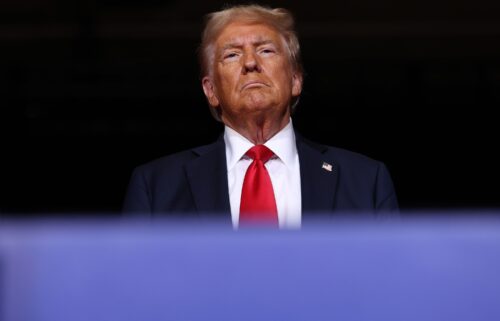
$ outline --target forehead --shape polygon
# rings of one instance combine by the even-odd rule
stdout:
[[[252,43],[267,42],[272,42],[277,44],[281,44],[282,37],[280,33],[273,27],[267,24],[261,23],[248,23],[232,22],[224,28],[217,38],[215,44],[220,48],[232,44],[236,45],[243,44],[248,42]]]

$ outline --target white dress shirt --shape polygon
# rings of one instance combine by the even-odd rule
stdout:
[[[300,228],[301,224],[301,189],[299,160],[294,132],[291,120],[286,126],[269,140],[264,145],[273,151],[275,155],[268,161],[265,164],[270,176],[275,196],[278,214],[278,219],[280,228],[289,228],[293,229]],[[226,152],[228,183],[232,221],[234,229],[238,227],[241,195],[244,177],[247,169],[253,160],[244,154],[254,145],[254,144],[234,130],[226,126],[225,128],[224,137]]]

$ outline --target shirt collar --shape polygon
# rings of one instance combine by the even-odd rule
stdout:
[[[292,167],[296,159],[297,152],[295,136],[291,119],[290,119],[289,123],[269,140],[264,145],[271,149],[278,158],[288,167]],[[224,139],[226,147],[226,152],[227,168],[229,172],[236,164],[254,144],[246,138],[233,129],[225,125]]]

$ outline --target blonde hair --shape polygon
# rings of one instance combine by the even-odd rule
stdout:
[[[239,5],[226,8],[220,11],[213,12],[205,16],[205,26],[202,35],[201,44],[198,51],[201,70],[201,78],[210,74],[215,57],[215,42],[217,38],[226,26],[235,21],[253,24],[259,23],[269,25],[274,28],[283,36],[288,53],[289,60],[294,71],[302,76],[303,70],[301,59],[299,41],[294,26],[294,18],[289,10],[282,8],[271,8],[258,5]],[[216,119],[220,121],[220,117],[214,108],[209,108]],[[298,96],[292,102],[292,112],[298,102]]]
[[[239,5],[227,8],[220,11],[209,13],[205,18],[205,27],[202,34],[202,39],[199,51],[199,56],[201,68],[201,77],[206,76],[211,68],[215,53],[214,43],[219,35],[226,26],[234,21],[243,22],[251,24],[256,23],[260,23],[269,25],[276,29],[284,38],[291,64],[295,71],[301,74],[303,73],[300,52],[300,47],[297,35],[294,28],[294,19],[292,13],[283,8],[277,8],[273,9],[258,5]]]

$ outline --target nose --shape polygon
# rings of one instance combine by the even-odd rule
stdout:
[[[245,74],[249,72],[261,72],[260,63],[257,56],[256,56],[254,52],[248,52],[244,54],[243,69],[243,74]]]

